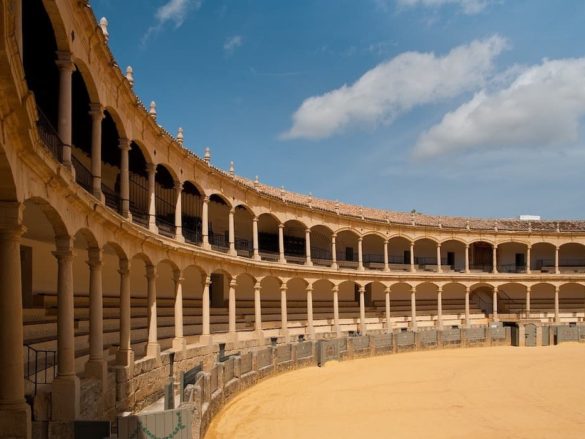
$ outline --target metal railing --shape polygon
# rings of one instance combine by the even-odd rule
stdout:
[[[183,227],[182,231],[184,237],[187,242],[194,244],[200,245],[202,242],[202,236],[201,231],[197,230],[193,230],[188,228]]]
[[[26,352],[25,379],[32,383],[34,387],[34,395],[37,394],[38,385],[51,383],[57,375],[57,351],[36,349],[29,345],[24,345]]]
[[[229,246],[226,239],[225,240],[225,235],[219,234],[210,234],[209,237],[209,242],[213,250],[214,249],[219,251],[226,252],[229,248]]]
[[[83,164],[81,160],[74,155],[71,156],[72,164],[75,170],[75,179],[77,183],[87,191],[91,193],[92,191],[93,180],[93,176],[90,170]]]
[[[108,186],[102,182],[102,192],[104,196],[106,205],[117,212],[119,212],[121,203],[119,194]]]
[[[158,228],[160,234],[167,237],[174,238],[176,233],[176,229],[175,224],[171,222],[166,219],[159,216],[156,216],[156,224]]]
[[[37,110],[39,117],[37,124],[39,130],[39,134],[43,143],[52,154],[58,162],[63,163],[63,143],[60,138],[57,130],[53,126],[47,117],[37,105]]]
[[[526,273],[527,269],[526,265],[506,264],[500,264],[502,265],[498,265],[498,272],[503,273]]]

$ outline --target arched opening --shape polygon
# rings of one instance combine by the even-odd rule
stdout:
[[[295,220],[289,220],[284,223],[284,250],[286,261],[287,263],[304,264],[306,261],[306,245],[305,232],[307,228],[302,222]]]
[[[498,311],[500,315],[504,314],[508,314],[515,318],[526,313],[526,286],[519,283],[508,283],[498,286]]]
[[[456,240],[448,240],[441,243],[441,267],[444,272],[447,271],[464,272],[466,264],[465,261],[465,245],[463,242]]]
[[[465,297],[466,289],[464,285],[457,283],[448,283],[443,286],[442,291],[443,325],[444,327],[455,326],[453,325],[461,326],[465,321],[466,314],[465,303]],[[470,306],[469,313],[470,321],[466,323],[470,326],[475,325],[474,320],[476,320],[478,325],[483,325],[484,321],[479,319],[485,318],[480,309],[475,306],[470,302]]]
[[[560,246],[559,251],[559,269],[561,273],[581,273],[585,272],[585,246],[578,243],[568,243]]]
[[[229,288],[231,277],[228,273],[222,270],[216,270],[210,274],[211,282],[209,289],[210,299],[210,321],[212,322],[211,329],[211,333],[226,333],[228,329],[227,321],[229,301]]]
[[[417,327],[422,328],[429,328],[438,325],[439,312],[438,311],[438,287],[434,283],[426,282],[416,286],[416,305]]]
[[[527,245],[523,243],[511,242],[506,242],[498,245],[496,257],[497,257],[498,271],[502,273],[525,273],[527,266]]]
[[[411,245],[411,241],[404,237],[393,237],[388,242],[388,249],[390,269],[394,271],[410,271],[410,262],[411,256],[410,251]]]
[[[483,283],[479,283],[471,286],[470,289],[470,303],[475,307],[479,308],[486,317],[488,317],[493,314],[494,308],[493,297],[494,287],[491,285]]]
[[[490,243],[481,241],[471,243],[469,250],[470,254],[470,270],[476,272],[493,272],[493,245]]]
[[[332,290],[333,285],[332,282],[326,279],[321,279],[316,281],[312,285],[312,295],[314,319],[314,329],[316,334],[322,334],[324,337],[335,332],[333,317],[333,307],[334,309]]]
[[[359,330],[360,304],[359,303],[359,288],[358,284],[351,280],[347,280],[338,284],[338,295],[340,319],[340,331],[343,333],[356,334]]]
[[[160,164],[156,166],[155,185],[155,192],[156,224],[161,235],[171,237],[175,237],[175,215],[177,195],[176,182],[172,174],[166,166]]]
[[[281,281],[279,278],[272,276],[266,276],[260,281],[261,295],[261,305],[262,329],[266,331],[272,331],[272,334],[277,334],[276,330],[279,329],[286,331],[287,328],[282,328],[281,313],[281,297],[280,293]],[[237,277],[240,283],[240,277],[244,277],[241,288],[239,285],[247,300],[241,302],[247,306],[246,311],[246,320],[250,329],[253,329],[255,325],[254,306],[254,288],[257,281],[250,276],[243,276],[241,275]]]
[[[117,212],[120,212],[121,206],[121,199],[120,194],[121,184],[120,179],[121,157],[119,145],[120,143],[120,134],[111,113],[105,109],[102,124],[102,140],[101,144],[102,166],[102,192],[104,196],[106,205]]]
[[[178,270],[175,264],[168,260],[162,260],[156,267],[156,290],[158,334],[158,341],[162,351],[172,348],[172,341],[175,335],[175,302],[176,280],[179,275]],[[142,347],[141,351],[145,349]]]
[[[209,242],[212,248],[218,251],[227,252],[229,248],[229,217],[230,207],[226,200],[217,194],[212,194],[209,199],[209,225],[208,229],[209,237]]]
[[[140,146],[136,142],[132,142],[130,146],[129,157],[129,208],[132,215],[133,222],[141,225],[148,228],[149,222],[149,207],[150,197],[148,183],[147,161]]]
[[[553,244],[545,242],[538,242],[540,243],[533,244],[531,248],[531,268],[536,271],[547,272],[555,273],[555,247]]]
[[[585,319],[585,286],[577,283],[567,283],[560,286],[559,291],[559,306],[561,322],[566,323],[576,323]]]
[[[437,242],[427,238],[422,239],[419,239],[414,242],[414,256],[416,269],[426,271],[438,271],[437,248]]]
[[[331,251],[332,247],[332,238],[333,232],[327,226],[317,225],[311,228],[311,234],[310,238],[311,244],[311,257],[313,264],[323,266],[331,266],[332,262],[332,255]]]
[[[146,340],[148,339],[149,323],[148,318],[150,310],[148,306],[148,290],[147,267],[153,264],[142,254],[138,254],[133,256],[130,261],[131,308],[132,324],[131,340],[136,360],[147,355]],[[158,309],[159,304],[156,295],[154,298],[154,304]],[[153,341],[158,344],[158,327],[156,337]],[[140,332],[146,332],[147,337],[139,336]],[[119,318],[115,325],[119,329]],[[151,269],[154,275],[155,270],[153,266]],[[119,291],[117,301],[119,307]]]
[[[370,234],[363,237],[363,265],[370,269],[384,270],[384,240],[381,236],[374,234]]]
[[[204,285],[206,274],[201,268],[195,265],[191,265],[183,270],[183,293],[184,327],[184,334],[187,339],[187,345],[192,344],[197,341],[196,337],[202,333],[202,301]]]
[[[279,247],[278,228],[280,223],[277,218],[270,214],[266,213],[259,216],[258,225],[258,230],[259,252],[262,260],[273,261],[278,261],[279,257]]]
[[[254,215],[248,207],[243,205],[239,205],[235,208],[234,215],[234,224],[235,248],[238,256],[249,257],[253,256],[253,221]]]
[[[553,322],[555,315],[555,286],[547,283],[539,283],[531,286],[531,302],[530,306],[531,312],[531,318],[535,318],[545,322]]]
[[[91,170],[91,152],[92,124],[91,117],[89,113],[90,107],[90,97],[85,82],[79,70],[75,70],[72,75],[72,152],[72,163],[75,170],[75,178],[77,183],[90,193],[92,192],[93,178]]]
[[[343,230],[337,234],[336,241],[337,263],[340,268],[352,268],[357,269],[359,261],[358,249],[359,245],[358,242],[359,238],[358,234],[350,230]]]
[[[186,241],[190,243],[200,245],[202,242],[202,213],[203,199],[201,193],[193,183],[187,181],[183,184],[181,205],[182,211],[182,231]]]

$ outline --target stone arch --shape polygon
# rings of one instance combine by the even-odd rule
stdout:
[[[242,202],[238,202],[234,204],[234,234],[236,254],[240,256],[249,257],[253,257],[253,223],[255,216],[254,211],[246,204]]]
[[[384,269],[384,248],[386,237],[382,234],[378,232],[365,232],[362,238],[363,263],[366,268],[381,270]]]
[[[440,241],[441,247],[441,267],[443,272],[447,271],[464,272],[466,265],[465,259],[466,257],[465,248],[467,244],[463,240],[455,238],[448,238]]]
[[[297,219],[290,219],[284,222],[283,236],[284,238],[284,251],[287,262],[291,263],[304,264],[306,260],[306,233],[307,227],[305,223]]]
[[[389,238],[388,243],[389,264],[392,270],[405,271],[410,271],[411,247],[412,240],[410,237],[403,235],[394,235]]]
[[[331,266],[332,262],[332,239],[333,233],[332,229],[325,225],[317,224],[319,225],[314,225],[310,228],[311,232],[310,238],[311,250],[311,257],[313,264],[323,266]]]

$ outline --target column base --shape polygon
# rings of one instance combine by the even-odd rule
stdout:
[[[306,261],[305,265],[308,266],[313,266],[313,264],[311,260],[307,260],[309,261]]]
[[[176,351],[182,351],[186,350],[186,339],[183,337],[175,337],[173,340],[172,345],[172,349]]]
[[[203,242],[202,244],[202,248],[206,250],[211,250],[211,246],[208,241],[207,243]]]
[[[159,344],[157,343],[148,343],[146,347],[145,355],[149,357],[160,358],[161,349]]]
[[[383,271],[386,272],[390,272],[390,268],[387,266],[385,266]]]
[[[199,339],[199,344],[204,345],[211,345],[213,340],[211,335],[201,335]]]
[[[259,254],[254,254],[252,259],[256,261],[261,261],[261,258]]]
[[[358,265],[358,271],[364,271],[365,269],[363,265]]]
[[[7,405],[0,405],[0,438],[8,438],[31,439],[32,435],[31,412],[30,406],[24,402],[20,403]]]
[[[234,248],[233,251],[231,248],[228,252],[228,255],[233,256],[237,256],[237,252]]]
[[[104,359],[96,360],[89,359],[85,366],[85,375],[88,377],[96,378],[100,380],[104,383],[105,388],[105,383],[107,376],[107,363]]]
[[[80,411],[80,385],[79,378],[74,375],[72,376],[59,376],[52,382],[52,395],[51,399],[52,413],[52,420],[59,421],[72,421],[78,418]]]
[[[339,268],[337,263],[332,263],[331,268],[333,269],[337,269]]]
[[[134,354],[133,350],[129,349],[131,350],[119,350],[116,354],[116,360],[118,365],[123,366],[129,366],[133,364],[134,362]]]
[[[156,224],[157,223],[149,222],[149,224],[148,229],[153,233],[158,234],[158,228]]]
[[[175,240],[179,242],[184,243],[185,241],[185,239],[181,232],[176,232],[175,235]]]

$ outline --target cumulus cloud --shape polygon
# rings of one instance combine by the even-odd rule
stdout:
[[[410,7],[421,6],[437,8],[446,5],[455,5],[461,8],[464,13],[470,15],[478,14],[486,8],[486,6],[493,0],[397,0],[397,5],[404,7]]]
[[[389,123],[398,115],[416,106],[439,101],[481,87],[493,67],[493,60],[506,46],[505,39],[496,35],[484,40],[476,40],[469,44],[456,47],[442,57],[431,53],[407,52],[377,66],[367,72],[351,85],[346,85],[321,95],[307,98],[293,115],[293,126],[280,136],[285,139],[302,138],[320,139],[328,137],[344,130],[351,126],[373,126],[383,123]]]
[[[174,23],[175,28],[180,27],[184,22],[190,10],[197,9],[201,7],[202,0],[169,0],[155,11],[155,16],[156,24],[150,27],[142,38],[142,43],[145,44],[152,35],[161,31],[164,26],[169,22]]]
[[[243,42],[243,38],[241,35],[238,35],[227,38],[225,41],[223,47],[226,54],[231,55],[238,48],[242,46]]]
[[[492,92],[480,91],[471,99],[443,117],[442,121],[421,135],[414,148],[415,157],[423,158],[464,151],[498,149],[514,147],[541,148],[575,144],[580,138],[580,123],[585,115],[585,57],[576,59],[545,60],[541,64],[527,68],[519,74],[510,84]]]

